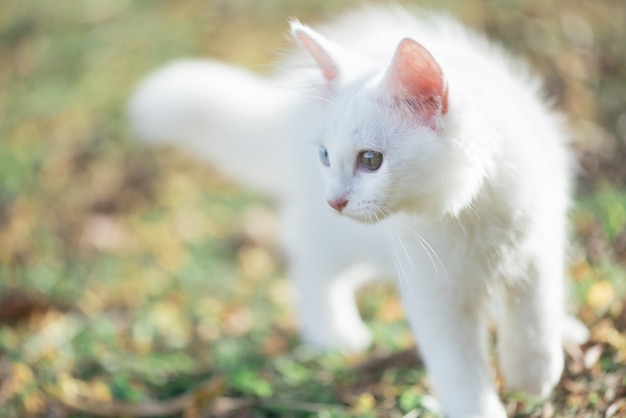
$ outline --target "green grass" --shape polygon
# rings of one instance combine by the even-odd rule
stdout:
[[[121,415],[137,415],[141,406],[163,411],[181,401],[173,416],[221,416],[218,407],[239,411],[245,416],[400,416],[414,410],[424,417],[435,416],[424,371],[410,355],[391,356],[413,344],[394,290],[382,285],[364,290],[359,302],[373,329],[377,343],[366,353],[347,357],[336,353],[314,354],[299,346],[283,263],[274,241],[250,234],[250,227],[273,217],[269,202],[241,190],[192,158],[169,150],[147,149],[135,143],[125,124],[124,105],[134,85],[148,72],[177,57],[211,56],[262,70],[285,44],[286,21],[291,15],[314,22],[356,1],[120,1],[9,1],[0,2],[0,416],[91,416],[108,408],[132,408]],[[536,404],[509,394],[505,399],[513,417],[561,416],[599,416],[623,394],[626,356],[626,193],[619,155],[625,155],[626,61],[624,7],[602,3],[515,1],[506,4],[492,0],[473,4],[449,1],[436,4],[526,56],[547,79],[549,88],[583,140],[578,143],[585,172],[573,214],[572,305],[592,330],[593,341],[583,348],[589,367],[570,357],[566,376],[547,404]],[[592,39],[571,39],[591,27]]]

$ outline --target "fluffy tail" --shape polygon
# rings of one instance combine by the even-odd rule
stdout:
[[[138,87],[129,103],[129,113],[132,125],[139,137],[147,141],[157,143],[172,143],[207,161],[237,181],[277,198],[284,196],[290,176],[288,152],[290,145],[286,121],[293,95],[290,90],[277,87],[260,77],[245,70],[214,61],[202,60],[187,60],[170,64],[147,77]]]

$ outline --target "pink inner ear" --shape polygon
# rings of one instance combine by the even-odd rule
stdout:
[[[294,34],[298,39],[302,46],[309,52],[316,62],[326,80],[330,82],[334,81],[339,75],[339,67],[335,61],[328,52],[320,44],[317,40],[304,30],[302,28],[294,29]]]
[[[402,99],[406,100],[415,105],[431,124],[435,125],[434,120],[438,114],[443,115],[447,113],[448,105],[448,90],[444,80],[442,71],[438,64],[432,56],[422,45],[411,39],[405,38],[400,42],[387,74],[388,83],[394,94],[400,95]]]

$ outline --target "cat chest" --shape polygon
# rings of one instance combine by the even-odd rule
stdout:
[[[405,225],[402,231],[397,233],[397,237],[391,248],[392,255],[405,271],[412,270],[416,276],[429,280],[445,277],[450,283],[474,283],[479,287],[502,280],[513,281],[524,277],[529,263],[528,234],[521,228],[517,228],[513,225],[479,224],[466,225],[456,222],[456,224],[441,224],[437,225],[418,223],[409,226]]]

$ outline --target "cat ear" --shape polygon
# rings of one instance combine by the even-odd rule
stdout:
[[[296,20],[292,20],[290,23],[292,35],[307,52],[313,57],[327,82],[331,83],[337,80],[341,74],[337,57],[339,51],[337,46],[307,26],[302,24]]]
[[[419,43],[409,38],[405,38],[399,44],[386,74],[386,85],[396,100],[400,100],[410,105],[426,122],[431,128],[438,130],[440,125],[439,120],[441,116],[446,114],[448,109],[448,89],[441,68],[430,53]]]

